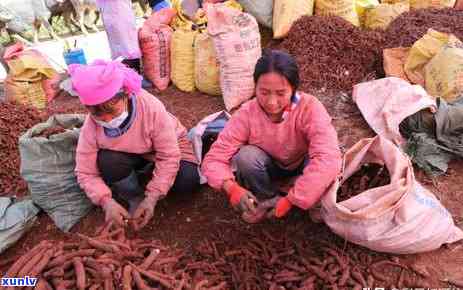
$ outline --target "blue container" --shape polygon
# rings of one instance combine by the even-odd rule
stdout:
[[[74,49],[72,50],[63,54],[65,61],[65,62],[67,65],[74,64],[87,64],[87,63],[83,49]]]

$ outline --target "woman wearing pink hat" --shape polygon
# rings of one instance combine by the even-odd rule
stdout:
[[[69,70],[74,90],[78,93],[80,100],[87,108],[89,113],[81,130],[76,155],[76,174],[80,185],[94,204],[102,206],[107,220],[123,226],[126,219],[132,218],[135,229],[141,229],[151,220],[156,202],[170,190],[178,192],[190,192],[196,189],[199,184],[197,162],[185,128],[174,116],[167,112],[164,106],[156,97],[141,89],[141,76],[118,61],[109,62],[97,61],[90,65],[70,65]],[[127,207],[128,211],[123,206]]]

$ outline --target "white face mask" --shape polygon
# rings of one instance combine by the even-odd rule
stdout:
[[[124,111],[118,116],[114,118],[108,122],[103,121],[95,119],[94,117],[94,120],[95,122],[103,127],[110,129],[115,129],[119,128],[122,123],[126,120],[128,116],[128,112],[126,111]]]

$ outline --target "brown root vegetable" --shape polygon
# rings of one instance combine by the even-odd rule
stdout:
[[[101,259],[99,257],[96,261],[102,264],[111,264],[119,267],[122,266],[122,263],[119,261],[112,259],[107,258]]]
[[[107,244],[103,242],[93,238],[91,238],[82,234],[77,233],[78,237],[80,238],[89,244],[93,247],[100,250],[107,252],[114,253],[119,253],[120,251],[120,249],[116,246],[111,244]]]
[[[75,289],[76,281],[74,280],[63,280],[56,286],[56,290],[62,290]]]
[[[83,263],[82,264],[82,259],[79,257],[75,257],[74,259],[73,257],[73,262],[76,278],[76,283],[77,289],[82,290],[84,290],[86,287],[86,275]]]
[[[367,287],[373,287],[375,282],[375,280],[373,276],[372,275],[368,275],[367,280]]]
[[[104,236],[109,234],[111,229],[113,225],[112,221],[104,224],[96,230],[96,232],[95,236],[99,237]]]
[[[346,263],[345,259],[342,258],[337,251],[331,248],[329,248],[325,247],[324,250],[334,258],[342,269],[345,269],[347,267],[347,263]]]
[[[194,290],[201,290],[210,282],[207,280],[203,280],[201,281],[200,281],[195,285]]]
[[[41,253],[37,253],[34,257],[33,255],[30,259],[23,267],[18,273],[17,277],[24,277],[29,274],[32,270],[33,267],[41,260],[45,253],[43,252]]]
[[[80,243],[64,243],[63,246],[63,250],[74,250],[79,248]]]
[[[96,283],[92,285],[87,289],[90,290],[96,290],[101,288],[101,285]]]
[[[354,268],[351,272],[351,274],[352,278],[358,282],[359,282],[360,285],[362,285],[362,287],[367,287],[367,283],[363,275],[358,269]]]
[[[207,290],[222,290],[227,289],[226,286],[227,288],[227,283],[225,282],[221,282],[221,283],[215,286],[207,288],[209,289]]]
[[[135,269],[142,275],[154,281],[159,283],[163,286],[168,288],[169,289],[173,288],[173,287],[172,283],[167,280],[172,278],[170,277],[165,275],[154,271],[148,271],[140,268],[130,263],[134,269]]]
[[[153,248],[148,256],[143,262],[140,266],[140,268],[144,269],[148,269],[152,264],[154,261],[158,256],[160,252],[160,250],[156,248]]]
[[[134,269],[133,268],[132,275],[134,280],[137,288],[139,290],[151,290],[151,289],[145,282],[138,271]]]
[[[62,133],[66,132],[66,128],[65,128],[60,125],[56,125],[56,126],[48,128],[47,128],[38,134],[31,136],[34,137],[43,137],[48,139],[49,137],[53,135]]]
[[[10,268],[6,273],[5,276],[8,277],[18,277],[18,273],[25,265],[31,258],[31,256],[34,256],[42,250],[48,245],[49,245],[47,241],[43,241],[40,243],[18,259]]]
[[[98,280],[102,279],[102,278],[101,274],[97,271],[89,267],[85,267],[85,271],[89,273],[92,278],[93,276],[93,278]]]
[[[122,284],[123,290],[131,290],[132,288],[132,268],[130,265],[126,265],[123,270]]]
[[[76,274],[74,268],[73,268],[69,271],[65,272],[64,276],[63,277],[64,280],[70,280],[75,277]]]
[[[72,259],[75,257],[79,257],[92,256],[97,251],[94,249],[88,249],[84,250],[80,250],[74,251],[54,259],[48,264],[47,268],[52,268],[63,264],[69,262],[72,264]]]
[[[55,267],[57,268],[53,268],[43,274],[43,277],[46,278],[59,277],[63,277],[64,275],[64,269],[61,267]]]
[[[104,290],[114,290],[114,286],[113,281],[111,278],[106,278],[104,281]]]
[[[41,273],[45,268],[52,258],[55,251],[53,249],[49,249],[51,250],[46,251],[39,262],[35,265],[34,265],[29,274],[30,276],[35,277]]]
[[[53,288],[51,286],[45,279],[41,278],[40,278],[37,283],[34,289],[35,290],[52,290]]]
[[[341,286],[345,286],[350,276],[350,268],[348,267],[346,267],[343,272],[338,282],[338,285]]]

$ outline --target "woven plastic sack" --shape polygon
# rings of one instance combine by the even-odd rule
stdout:
[[[360,22],[363,26],[365,13],[368,10],[373,9],[379,5],[380,4],[378,0],[357,0],[355,4],[356,4],[356,11]]]
[[[383,66],[385,73],[386,77],[395,77],[403,79],[408,81],[407,77],[404,70],[404,65],[407,58],[409,54],[410,48],[399,47],[397,48],[383,49]]]
[[[359,26],[360,24],[356,9],[356,0],[317,0],[315,3],[315,14],[323,16],[331,15],[335,15],[345,19],[354,25]]]
[[[22,200],[16,200],[15,198],[7,197],[0,197],[0,254],[13,245],[32,227],[37,219],[37,214],[39,213],[40,209],[33,204],[32,200],[28,197]]]
[[[28,81],[17,81],[13,80],[11,76],[7,76],[4,83],[5,93],[5,97],[7,101],[14,101],[23,104],[33,106],[39,109],[44,109],[47,105],[47,98],[46,94],[44,90],[42,81],[26,82]]]
[[[463,232],[455,225],[451,215],[435,196],[416,181],[414,176],[412,164],[406,155],[395,145],[387,139],[378,136],[374,138],[361,140],[345,153],[344,160],[345,167],[340,177],[321,199],[322,208],[321,213],[323,219],[333,232],[351,242],[368,248],[375,251],[399,254],[407,254],[424,252],[437,249],[446,243],[452,243],[463,239]],[[337,201],[338,188],[365,163],[377,163],[385,166],[389,172],[391,180],[390,184],[384,186],[372,188],[341,202]]]
[[[425,66],[425,88],[430,95],[443,98],[448,102],[451,102],[458,98],[463,92],[463,45],[452,46],[447,44],[433,59]]]
[[[273,19],[273,26],[274,38],[281,38],[285,37],[288,33],[293,23],[301,17],[305,15],[313,15],[314,4],[314,0],[295,0],[291,1],[281,0],[274,0]]]
[[[261,43],[259,29],[257,22],[252,15],[230,8],[223,4],[215,4],[207,7],[206,11],[209,23],[208,26],[208,31],[213,40],[220,66],[220,81],[221,89],[226,109],[230,110],[237,107],[249,99],[254,95],[254,84],[253,75],[256,64],[261,55]]]
[[[454,7],[456,2],[456,0],[410,0],[410,5],[411,9],[415,9],[434,8],[441,8]]]
[[[364,27],[371,29],[386,29],[387,27],[392,21],[403,13],[409,11],[410,8],[408,4],[402,3],[397,3],[395,4],[381,4],[374,8],[366,11],[364,17]]]
[[[64,114],[51,116],[46,122],[35,125],[19,138],[19,147],[21,159],[20,173],[28,185],[34,203],[45,211],[52,219],[59,229],[66,232],[90,211],[92,204],[78,184],[74,173],[75,163],[75,155],[80,129],[84,121],[85,115]],[[52,135],[48,138],[37,136],[46,129],[54,127],[58,125],[67,128],[66,132]]]
[[[412,47],[404,67],[406,75],[411,82],[425,87],[425,77],[424,68],[427,63],[442,49],[445,44],[451,43],[458,43],[460,42],[456,37],[451,34],[443,33],[437,31],[433,29],[428,29],[427,33],[420,39],[415,42]]]
[[[221,95],[220,80],[220,67],[217,58],[213,41],[211,37],[206,33],[201,33],[196,36],[194,47],[195,53],[195,85],[198,90],[207,94],[214,95]]]
[[[179,28],[173,32],[171,44],[171,77],[172,81],[177,87],[179,89],[185,92],[191,92],[195,90],[194,63],[194,44],[195,38],[198,32],[190,29],[183,28]]]
[[[168,87],[170,81],[171,69],[171,42],[173,31],[168,25],[162,24],[156,25],[144,25],[139,31],[139,35],[140,47],[142,51],[143,67],[144,75],[153,83],[155,87],[162,91]]]
[[[242,6],[246,12],[254,16],[259,23],[268,28],[272,28],[273,24],[273,12],[274,0],[237,0]]]

